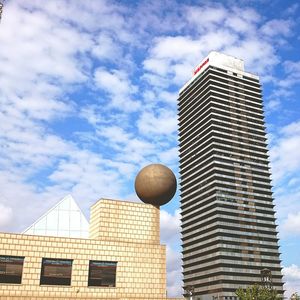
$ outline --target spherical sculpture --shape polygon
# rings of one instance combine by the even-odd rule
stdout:
[[[173,172],[167,167],[163,165],[159,164],[152,164],[145,167],[140,171],[136,177],[135,182],[135,187],[136,193],[141,200],[145,203],[151,204],[155,206],[160,206],[165,204],[169,202],[173,197],[176,191],[177,183],[176,178]]]

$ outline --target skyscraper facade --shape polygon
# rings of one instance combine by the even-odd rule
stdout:
[[[194,300],[222,299],[230,300],[235,299],[236,288],[243,287],[262,282],[262,274],[267,268],[271,273],[271,281],[274,288],[278,290],[279,294],[283,293],[281,269],[270,177],[261,89],[258,76],[244,71],[244,62],[239,59],[216,52],[211,52],[195,69],[192,77],[180,91],[178,102],[179,118],[179,138],[180,160],[183,259],[184,290],[193,295]]]

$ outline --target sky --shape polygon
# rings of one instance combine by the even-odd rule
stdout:
[[[7,0],[4,5],[0,29],[0,231],[21,232],[65,196],[71,194],[88,218],[90,205],[102,197],[138,201],[134,191],[134,179],[139,170],[147,164],[159,162],[168,165],[178,177],[177,116],[177,101],[179,89],[191,78],[193,68],[213,49],[245,60],[245,70],[259,75],[262,84],[269,149],[283,272],[287,296],[296,291],[300,292],[300,100],[300,6],[297,1],[264,0],[256,1],[159,1],[51,0],[47,1]],[[167,245],[167,276],[169,297],[181,294],[180,225],[179,194],[171,202],[161,208],[161,242]]]

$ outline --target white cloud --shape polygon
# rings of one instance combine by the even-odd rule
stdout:
[[[161,91],[158,95],[158,97],[161,101],[165,101],[164,102],[172,105],[176,104],[178,96],[178,93],[176,92]]]
[[[153,160],[156,161],[156,156],[155,145],[149,142],[136,138],[131,138],[130,141],[123,145],[123,151],[120,151],[120,152],[116,157],[118,160],[130,162],[141,165],[145,165],[148,161],[149,163],[148,157],[153,163]]]
[[[46,13],[48,17],[56,23],[59,22],[64,22],[67,24],[71,24],[83,31],[95,32],[98,30],[103,30],[113,32],[122,42],[131,42],[132,35],[128,31],[128,23],[122,14],[126,12],[126,10],[123,6],[111,3],[104,0],[78,2],[74,2],[55,0],[46,2],[41,6],[40,1],[30,1],[30,3],[24,3],[24,1],[19,0],[18,4],[24,8],[35,12],[38,11],[42,11]]]
[[[239,38],[237,35],[229,30],[225,29],[221,29],[211,32],[209,32],[201,37],[200,40],[203,49],[202,51],[207,53],[209,51],[218,50],[222,50],[227,47],[236,44],[238,44]]]
[[[281,131],[283,133],[290,136],[292,135],[296,135],[300,134],[300,121],[291,123],[288,125],[282,128]]]
[[[184,26],[184,23],[182,15],[182,11],[183,9],[181,5],[174,5],[174,3],[166,1],[166,2],[159,1],[153,0],[147,1],[139,1],[137,6],[134,12],[134,32],[138,34],[138,37],[141,37],[140,44],[141,46],[145,46],[147,39],[153,37],[153,32],[156,35],[162,34],[166,32],[172,32],[181,30]]]
[[[106,145],[110,148],[116,153],[111,155],[116,161],[121,162],[132,163],[141,166],[145,164],[150,161],[157,161],[156,157],[157,155],[157,148],[159,145],[154,144],[137,136],[130,132],[128,132],[123,128],[116,126],[103,126],[97,130],[97,134],[99,138],[104,137],[105,139],[101,142]]]
[[[250,22],[249,21],[249,20],[243,18],[244,13],[238,14],[237,12],[236,16],[232,16],[231,18],[227,18],[225,22],[226,25],[234,31],[239,32],[245,33],[252,34],[255,28],[255,25]]]
[[[0,203],[0,227],[3,228],[8,226],[12,222],[13,214],[12,208],[4,205]]]
[[[122,49],[119,45],[119,44],[115,42],[111,36],[107,33],[100,33],[96,38],[95,46],[93,46],[92,51],[92,55],[96,57],[97,59],[101,60],[105,59],[106,60],[119,60],[123,57]]]
[[[82,53],[89,49],[91,43],[87,35],[83,33],[81,34],[73,28],[59,22],[55,22],[44,13],[40,11],[35,13],[22,9],[16,4],[7,7],[7,13],[14,15],[14,18],[8,18],[1,25],[2,29],[5,34],[1,36],[1,45],[0,55],[2,64],[1,75],[6,79],[10,78],[6,83],[5,87],[14,91],[31,92],[34,88],[34,84],[49,76],[64,82],[77,82],[87,79],[81,65],[75,58],[77,54]],[[7,86],[9,82],[11,83],[18,82],[18,85]]]
[[[273,68],[280,62],[274,42],[270,37],[277,36],[276,43],[284,43],[285,38],[293,34],[292,29],[293,24],[290,20],[274,19],[263,23],[262,18],[255,10],[245,7],[242,8],[235,6],[228,9],[221,5],[210,6],[204,5],[200,7],[192,6],[185,6],[186,16],[186,27],[191,26],[191,32],[197,32],[193,35],[163,35],[154,39],[153,45],[149,50],[149,55],[144,61],[145,79],[155,87],[168,87],[168,82],[164,82],[163,78],[169,78],[169,82],[181,85],[190,78],[192,69],[203,58],[212,50],[222,51],[228,54],[244,58],[247,70],[260,74],[266,79],[271,77]]]
[[[76,110],[76,104],[65,99],[65,94],[72,91],[70,85],[80,83],[88,78],[86,72],[90,65],[83,56],[92,48],[93,42],[91,37],[64,22],[51,17],[42,8],[33,13],[25,9],[21,9],[17,4],[7,7],[7,13],[11,13],[14,17],[2,22],[1,27],[4,31],[0,38],[1,45],[0,56],[2,61],[1,76],[1,102],[0,117],[2,129],[0,134],[1,150],[0,165],[11,172],[1,174],[1,188],[14,213],[14,223],[9,230],[21,230],[64,195],[71,192],[76,198],[84,200],[82,206],[86,211],[90,204],[101,196],[119,197],[122,187],[120,173],[130,169],[130,165],[112,163],[108,160],[104,160],[90,151],[83,151],[75,142],[62,138],[49,130],[51,126],[50,122],[54,119],[62,118]],[[3,213],[1,228],[7,228],[8,221]],[[4,201],[1,208],[9,206]],[[6,209],[8,217],[10,209]],[[61,12],[62,6],[57,12]],[[33,179],[37,173],[37,178]]]
[[[292,212],[296,213],[300,211],[300,189],[298,184],[294,187],[288,186],[288,182],[285,180],[283,180],[283,183],[278,182],[275,192],[276,214],[279,221],[279,225],[280,225],[279,229],[280,235],[284,236],[285,232],[283,231],[282,226],[286,220],[288,215]],[[300,178],[298,176],[294,174],[290,177],[296,180]]]
[[[286,89],[290,88],[291,86],[300,82],[300,61],[285,61],[283,65],[286,73],[286,77],[283,79],[279,81],[279,86]]]
[[[168,110],[163,109],[159,110],[157,108],[157,115],[153,112],[147,111],[143,112],[137,123],[139,131],[143,134],[146,135],[152,134],[161,135],[170,135],[176,131],[177,127],[177,117],[175,113],[175,112]]]
[[[290,187],[294,187],[298,186],[300,182],[300,178],[293,178],[288,181],[288,186]]]
[[[99,198],[103,197],[120,198],[120,193],[122,189],[122,180],[120,175],[112,165],[111,167],[107,160],[105,164],[102,158],[88,152],[79,151],[79,152],[74,153],[74,158],[67,161],[62,160],[58,165],[56,169],[48,178],[55,184],[56,188],[60,187],[62,191],[66,186],[75,198],[82,199],[86,198],[86,202],[81,204],[84,208],[87,212],[91,204]]]
[[[24,1],[7,1],[1,25],[0,47],[0,124],[0,187],[3,196],[0,200],[0,230],[21,231],[67,193],[72,193],[86,213],[90,205],[101,196],[121,198],[132,195],[131,179],[140,167],[150,162],[162,161],[173,165],[177,158],[176,137],[176,104],[178,86],[188,80],[194,67],[211,50],[218,50],[245,58],[247,70],[264,73],[271,83],[279,82],[280,87],[273,99],[278,99],[287,93],[287,88],[300,81],[298,61],[288,61],[284,64],[287,79],[279,81],[271,69],[279,63],[278,42],[271,37],[288,38],[291,33],[289,22],[268,19],[264,25],[261,17],[253,9],[233,7],[227,8],[222,5],[200,5],[191,7],[186,4],[152,1],[137,4],[133,15],[133,7],[103,0],[91,1]],[[272,161],[279,179],[289,178],[299,171],[298,142],[298,127],[296,123],[283,129],[278,135],[274,135]],[[180,255],[175,246],[179,244],[179,215],[162,211],[162,239],[168,243],[168,281],[169,295],[179,295],[181,284]],[[284,191],[280,194],[280,212],[282,219],[286,218],[291,206],[295,208],[290,221],[298,217],[297,211],[300,192],[294,183],[288,196]],[[298,7],[290,7],[290,13],[295,12]]]
[[[19,174],[15,174],[4,172],[0,172],[0,185],[3,197],[0,202],[4,206],[10,205],[14,214],[14,224],[10,226],[10,230],[21,230],[27,226],[61,198],[70,192],[78,201],[80,205],[84,210],[85,214],[89,212],[90,205],[101,197],[122,198],[122,192],[124,188],[124,180],[125,176],[133,172],[133,165],[106,160],[100,156],[90,152],[81,150],[74,148],[67,151],[65,158],[60,158],[54,170],[47,177],[49,184],[45,187],[31,184],[31,182],[26,182],[26,177],[23,179],[26,170],[23,172],[19,170]],[[2,230],[8,228],[6,222],[2,221],[0,225]]]
[[[53,200],[58,201],[62,195],[53,190],[51,195],[46,192],[40,192],[30,184],[24,182],[23,174],[14,174],[18,172],[4,171],[0,171],[0,179],[1,197],[0,199],[1,207],[5,207],[5,211],[9,214],[4,218],[7,218],[5,222],[0,222],[0,231],[14,231],[21,232],[49,208],[54,204]],[[13,213],[13,222],[9,222],[11,217]],[[9,213],[11,209],[12,214]],[[2,213],[0,218],[2,220]]]
[[[49,167],[57,157],[61,156],[64,157],[72,150],[72,144],[69,144],[57,136],[49,134],[39,127],[33,128],[35,124],[26,124],[26,120],[23,125],[16,126],[15,122],[11,122],[5,117],[1,120],[7,120],[3,129],[6,129],[2,131],[1,130],[0,139],[2,146],[1,152],[3,157],[6,161],[4,164],[13,168],[20,167],[25,168],[24,172],[32,171],[30,172],[35,172],[37,168],[42,168]]]
[[[300,134],[299,136],[300,128],[300,122],[295,122],[282,128],[278,137],[276,141],[273,145],[270,151],[270,157],[272,165],[273,175],[275,182],[291,175],[295,172],[300,170],[300,152],[298,151],[300,147]]]
[[[176,210],[174,214],[170,214],[170,213],[162,209],[160,212],[160,217],[161,239],[162,243],[167,243],[167,244],[171,243],[174,239],[177,243],[178,242],[180,237],[180,224],[181,226],[180,217],[180,211]]]
[[[300,212],[296,213],[290,213],[287,218],[283,223],[281,231],[284,236],[287,235],[300,235]]]
[[[103,126],[98,133],[99,134],[107,139],[110,143],[110,145],[125,145],[131,138],[130,134],[126,132],[123,128],[116,126],[105,127]]]
[[[167,61],[163,59],[158,59],[148,58],[150,59],[146,59],[143,64],[145,70],[155,73],[161,76],[163,76],[169,72],[169,65]]]
[[[200,52],[204,48],[198,40],[194,40],[190,37],[182,36],[166,36],[168,37],[163,37],[155,39],[154,45],[150,52],[150,57],[162,59],[169,59],[170,61],[187,60],[190,56]],[[159,63],[160,61],[156,62]]]
[[[248,71],[251,71],[261,75],[268,74],[268,70],[275,66],[279,61],[279,60],[275,52],[275,49],[271,43],[260,38],[261,37],[251,37],[248,39],[244,39],[237,43],[228,47],[225,47],[224,51],[227,53],[236,57],[243,57],[245,62],[245,66]]]
[[[284,238],[298,236],[300,232],[297,228],[300,228],[300,214],[299,216],[300,208],[300,192],[299,185],[296,184],[300,179],[299,175],[300,165],[300,157],[299,153],[300,141],[299,135],[300,131],[300,122],[295,121],[283,127],[278,131],[272,134],[270,157],[272,169],[273,180],[275,184],[275,195],[280,237]]]
[[[211,51],[216,50],[223,51],[230,55],[244,58],[247,70],[263,74],[267,76],[266,70],[271,70],[279,61],[273,44],[268,39],[263,39],[260,35],[256,34],[259,30],[256,23],[249,19],[236,19],[235,22],[239,22],[244,24],[242,28],[238,27],[229,16],[229,11],[226,12],[228,19],[226,19],[228,29],[225,25],[223,29],[206,30],[201,36],[196,38],[189,36],[167,36],[156,38],[147,58],[144,62],[144,68],[146,72],[144,76],[151,85],[165,87],[168,85],[162,81],[163,76],[169,78],[169,83],[173,83],[181,85],[191,77],[191,73],[196,64]],[[243,34],[246,29],[254,33],[241,38],[239,34]],[[235,32],[231,29],[235,27]]]
[[[292,27],[293,23],[289,20],[285,20],[276,19],[269,21],[264,24],[261,29],[262,33],[268,36],[273,37],[277,35],[288,36],[291,34]]]
[[[217,7],[199,7],[193,6],[191,7],[187,7],[186,9],[186,13],[188,17],[187,20],[192,26],[197,26],[199,30],[210,29],[214,25],[222,23],[226,18],[227,17],[227,13],[225,9],[221,6]]]
[[[266,105],[266,109],[268,114],[273,111],[275,111],[279,109],[281,104],[281,101],[278,99],[273,99],[269,101],[268,101]]]
[[[87,213],[90,204],[101,196],[120,197],[123,188],[121,174],[133,169],[130,164],[113,162],[89,150],[85,150],[73,139],[60,136],[63,131],[57,132],[52,127],[52,122],[64,120],[68,128],[69,124],[65,118],[76,115],[79,103],[69,100],[70,94],[76,91],[74,84],[78,87],[84,82],[91,81],[92,77],[90,73],[91,61],[89,55],[90,51],[100,59],[104,59],[108,51],[112,54],[113,49],[118,50],[111,37],[113,31],[118,32],[118,40],[130,42],[130,36],[125,34],[126,23],[116,6],[112,11],[105,2],[89,2],[90,5],[69,3],[62,1],[53,1],[41,4],[35,0],[23,6],[23,1],[8,3],[5,11],[6,17],[2,20],[1,27],[3,31],[0,37],[1,48],[0,55],[2,66],[0,72],[1,96],[1,107],[0,111],[1,131],[0,136],[1,152],[0,165],[5,171],[1,172],[0,185],[6,200],[1,199],[1,207],[12,207],[15,223],[7,227],[7,221],[1,223],[1,228],[20,231],[67,193],[72,193],[77,200],[84,200],[81,205]],[[108,34],[101,33],[96,37],[87,30],[99,28],[100,24],[110,30]],[[90,109],[81,113],[92,123],[99,124],[99,116],[97,120]],[[118,87],[118,94],[127,92],[122,89],[122,81],[127,79],[123,72]]]
[[[181,297],[183,293],[182,288],[182,268],[181,255],[178,251],[174,251],[171,247],[167,247],[167,281],[168,297]]]
[[[155,74],[145,72],[147,73],[143,74],[142,78],[146,81],[152,86],[155,88],[168,88],[170,83],[168,79],[164,76],[162,76]]]
[[[159,156],[161,161],[165,164],[169,165],[170,164],[175,164],[177,167],[178,159],[179,152],[178,151],[178,146],[171,148],[161,152]]]
[[[104,69],[97,69],[95,72],[94,77],[97,87],[101,88],[107,92],[110,93],[118,95],[119,94],[129,94],[135,92],[136,92],[136,87],[132,86],[129,81],[128,78],[127,74],[122,70],[112,70],[108,71]]]
[[[295,3],[293,4],[287,8],[286,12],[288,15],[292,15],[296,13],[299,8],[299,4],[297,3]]]
[[[110,105],[120,110],[132,111],[136,111],[140,107],[140,103],[137,101],[131,100],[131,96],[137,92],[137,87],[131,83],[126,72],[122,70],[112,70],[108,71],[103,68],[98,68],[94,74],[94,80],[97,87],[103,90],[110,95],[111,99]]]
[[[285,283],[284,287],[286,290],[285,295],[289,298],[293,293],[298,292],[299,295],[300,289],[300,267],[294,264],[290,265],[292,266],[284,267],[282,271],[284,278],[283,280],[287,283]]]
[[[149,52],[149,59],[145,60],[144,65],[145,65],[145,69],[156,73],[159,75],[165,75],[169,73],[179,74],[175,72],[177,66],[184,65],[190,66],[190,74],[195,64],[197,64],[199,59],[205,58],[209,51],[220,49],[226,46],[233,44],[238,38],[235,34],[225,29],[219,29],[211,32],[209,31],[202,35],[198,38],[194,38],[189,36],[166,36],[155,39],[153,46]],[[188,74],[184,72],[186,80],[188,79]],[[160,67],[156,70],[157,64]]]
[[[188,79],[194,66],[193,64],[196,60],[196,54],[202,54],[204,47],[199,40],[194,40],[190,37],[182,36],[168,36],[166,37],[162,37],[155,39],[152,47],[149,52],[149,57],[144,62],[144,67],[145,71],[144,78],[152,85],[164,88],[169,86],[171,83],[176,84],[181,84]]]
[[[97,109],[99,108],[95,105],[90,105],[88,106],[82,107],[80,112],[80,116],[85,119],[92,125],[96,127],[102,123],[104,123],[106,118],[101,113],[101,109]]]
[[[182,266],[181,258],[181,254],[178,245],[180,241],[180,211],[176,210],[173,215],[162,209],[160,212],[160,224],[161,242],[167,244],[167,277],[168,297],[178,297],[182,295],[182,271],[181,264]]]

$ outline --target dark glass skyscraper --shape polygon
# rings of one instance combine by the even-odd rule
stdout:
[[[245,72],[243,60],[212,51],[196,68],[190,81],[181,89],[179,97],[179,136],[180,158],[182,226],[183,260],[184,287],[193,291],[193,300],[235,299],[235,289],[261,282],[261,271],[268,268],[271,272],[273,286],[281,294],[283,293],[280,261],[271,187],[261,89],[258,76]]]

